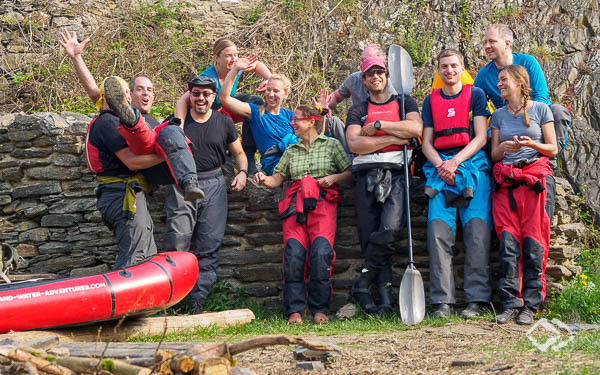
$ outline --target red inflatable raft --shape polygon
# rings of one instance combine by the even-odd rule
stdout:
[[[151,313],[176,304],[186,296],[195,284],[198,274],[198,264],[195,256],[187,252],[165,252],[155,256],[147,262],[125,269],[92,276],[80,277],[30,283],[13,283],[0,286],[0,333],[5,333],[11,330],[19,331],[79,324],[116,319],[126,315],[130,316]]]

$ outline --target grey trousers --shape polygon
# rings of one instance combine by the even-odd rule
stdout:
[[[227,215],[227,190],[224,177],[219,171],[217,176],[204,180],[199,173],[199,185],[205,194],[205,198],[192,201],[184,201],[182,192],[174,185],[166,186],[165,203],[168,230],[164,238],[164,251],[189,251],[196,255],[199,265],[199,273],[197,281],[191,293],[192,302],[197,306],[202,306],[216,280],[216,270],[218,266],[218,251],[224,235]]]
[[[145,193],[142,191],[136,193],[136,213],[133,219],[127,219],[123,211],[123,201],[125,194],[125,185],[121,183],[100,186],[96,205],[102,216],[104,222],[112,231],[119,250],[113,269],[113,270],[125,268],[139,263],[156,254],[157,250],[153,235],[153,223],[148,210]]]
[[[345,125],[343,121],[339,117],[335,116],[332,116],[326,119],[325,124],[324,135],[332,137],[339,141],[348,155],[354,155],[350,151],[347,144],[345,132]]]

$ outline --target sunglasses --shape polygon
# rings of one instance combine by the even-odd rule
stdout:
[[[191,91],[190,94],[194,97],[198,97],[202,96],[205,98],[207,98],[214,94],[214,92],[210,91]]]
[[[368,72],[363,73],[363,76],[369,77],[373,77],[375,75],[383,75],[387,73],[387,70],[385,69],[374,69],[370,70],[366,71]]]

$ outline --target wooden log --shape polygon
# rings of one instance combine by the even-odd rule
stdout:
[[[169,365],[172,371],[175,372],[185,373],[189,372],[193,370],[195,366],[195,362],[190,356],[186,355],[179,355],[172,357],[169,361]]]
[[[324,351],[339,351],[339,349],[321,342],[312,340],[307,340],[297,336],[289,335],[266,335],[264,336],[260,336],[247,340],[229,345],[229,352],[232,356],[248,350],[259,348],[263,348],[267,346],[278,345],[298,345],[310,349]]]
[[[162,335],[165,330],[167,334],[181,332],[199,327],[208,327],[214,325],[218,327],[247,324],[256,318],[250,309],[240,309],[194,315],[160,317],[129,319],[124,320],[119,326],[117,322],[105,322],[87,326],[73,327],[62,329],[39,331],[16,332],[5,335],[0,335],[0,338],[10,338],[21,339],[25,341],[48,336],[58,336],[61,342],[69,342],[81,341],[85,342],[108,341],[124,341],[133,337],[157,335]]]
[[[11,365],[8,372],[12,375],[37,375],[39,374],[36,367],[31,363],[29,362],[16,362]]]
[[[173,372],[170,367],[168,361],[171,356],[172,358],[172,352],[164,350],[165,351],[160,351],[156,354],[155,359],[155,363],[157,364],[158,368],[157,367],[158,372],[162,375],[173,375]]]
[[[101,369],[109,371],[115,375],[151,375],[151,369],[143,367],[132,365],[120,360],[92,358],[70,357],[58,357],[56,361],[60,365],[79,373],[96,372]]]
[[[158,348],[177,354],[186,354],[196,343],[191,342],[187,343],[163,342],[159,344],[155,342],[112,342],[108,343],[88,342],[66,342],[58,344],[60,348],[64,348],[69,350],[70,356],[77,357],[100,357],[104,352],[104,357],[125,360],[132,360],[136,358],[146,358],[151,357],[153,360]]]
[[[48,361],[44,359],[36,357],[26,352],[13,347],[3,346],[5,347],[0,347],[0,355],[8,358],[12,360],[28,362],[32,363],[37,369],[50,374],[55,375],[76,375],[74,372],[67,368],[63,367],[59,365],[55,365]]]
[[[190,372],[190,375],[231,375],[231,366],[228,359],[224,358],[212,358],[196,363],[196,366],[192,372]]]

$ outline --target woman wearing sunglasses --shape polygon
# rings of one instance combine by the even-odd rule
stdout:
[[[293,111],[283,108],[282,105],[289,95],[291,84],[288,78],[283,75],[277,74],[270,75],[265,87],[265,105],[261,106],[251,103],[247,103],[231,96],[239,72],[246,70],[255,63],[255,56],[246,56],[238,59],[230,70],[222,85],[218,98],[226,110],[232,114],[237,115],[249,120],[252,133],[261,156],[261,170],[268,175],[272,174],[275,166],[281,157],[282,153],[289,145],[297,142],[291,123]]]
[[[550,232],[550,219],[545,209],[547,192],[546,180],[552,173],[549,163],[549,158],[557,154],[557,146],[552,114],[548,105],[529,99],[531,90],[527,70],[521,66],[510,65],[501,69],[498,74],[498,85],[502,99],[508,103],[493,113],[490,123],[492,130],[492,161],[497,162],[493,169],[493,176],[497,184],[492,196],[493,220],[500,243],[499,261],[501,274],[498,284],[500,298],[504,311],[496,317],[495,321],[502,324],[515,318],[518,324],[527,325],[533,323],[534,314],[546,297],[546,287],[545,272],[549,248]]]
[[[260,172],[255,175],[254,181],[270,188],[281,186],[288,178],[293,181],[284,198],[279,204],[279,212],[283,222],[284,242],[285,246],[283,256],[284,284],[284,305],[289,324],[303,324],[302,315],[307,305],[315,323],[326,323],[332,289],[331,284],[331,274],[335,258],[335,252],[333,247],[336,229],[337,205],[341,198],[337,190],[337,184],[351,182],[350,162],[339,140],[322,135],[324,120],[322,116],[327,113],[325,105],[327,96],[327,90],[322,90],[319,105],[315,106],[303,105],[297,108],[291,120],[295,135],[299,138],[298,142],[288,147],[275,168],[272,177]]]

